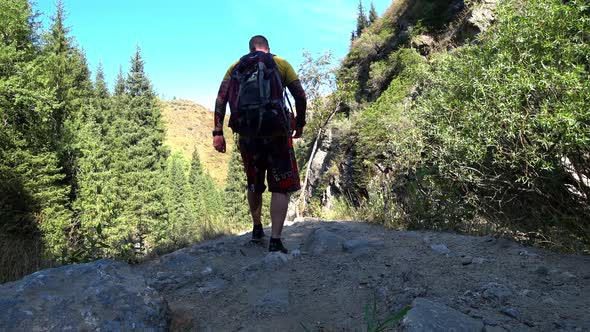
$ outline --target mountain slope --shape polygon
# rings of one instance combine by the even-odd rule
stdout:
[[[214,116],[213,112],[194,102],[186,100],[174,100],[172,101],[161,101],[162,118],[166,127],[166,136],[165,143],[170,147],[172,151],[181,151],[187,160],[191,159],[192,151],[196,148],[198,152],[202,163],[218,184],[224,185],[227,175],[227,171],[230,155],[234,147],[231,143],[231,131],[227,126],[224,130],[228,141],[226,153],[218,153],[212,146],[212,138],[211,133],[213,126],[213,120]],[[227,125],[227,118],[225,122]]]
[[[318,139],[306,137],[307,142],[318,142],[319,149],[311,153],[312,172],[306,190],[307,215],[343,218],[347,215],[329,215],[336,209],[359,219],[376,221],[399,228],[450,230],[479,234],[505,234],[524,242],[571,252],[590,252],[590,123],[588,113],[590,106],[590,58],[590,11],[586,1],[533,0],[400,0],[393,3],[384,16],[355,39],[337,74],[339,87],[324,113],[337,112]]]

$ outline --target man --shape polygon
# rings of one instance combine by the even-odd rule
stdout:
[[[260,242],[264,235],[261,220],[262,194],[266,188],[264,180],[266,174],[269,191],[272,192],[270,210],[272,229],[269,251],[289,252],[281,242],[281,234],[288,207],[290,193],[300,189],[300,181],[291,139],[301,137],[305,124],[306,96],[299,79],[292,67],[286,60],[271,54],[268,41],[264,36],[258,35],[251,38],[249,42],[250,53],[244,56],[229,68],[220,86],[215,106],[215,116],[213,136],[213,145],[216,150],[222,153],[226,151],[226,143],[222,132],[226,106],[230,102],[231,114],[229,124],[233,131],[239,134],[239,148],[246,172],[248,184],[248,201],[253,222],[252,242]],[[265,107],[256,107],[255,113],[262,109],[264,114],[257,114],[253,119],[245,101],[245,96],[246,84],[255,84],[255,91],[259,90],[258,84],[264,85],[257,79],[249,79],[255,71],[259,62],[263,63],[264,73],[278,73],[276,81],[261,74],[271,87],[266,99],[273,100]],[[287,87],[295,100],[296,118],[286,117],[288,113],[283,100],[282,87]],[[265,123],[271,123],[273,128],[266,128],[270,125],[261,125],[263,118],[269,117],[269,113],[276,118]],[[254,122],[258,122],[258,127],[252,130]],[[260,95],[264,94],[260,88]]]

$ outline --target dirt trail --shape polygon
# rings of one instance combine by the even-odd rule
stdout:
[[[509,240],[442,233],[387,230],[380,226],[353,222],[324,222],[307,220],[287,226],[284,232],[285,244],[292,252],[288,255],[267,252],[268,236],[263,246],[249,243],[250,233],[237,237],[226,237],[184,249],[135,267],[168,302],[172,316],[171,327],[173,331],[365,331],[369,321],[384,320],[420,298],[426,299],[444,310],[448,309],[460,316],[455,321],[464,319],[479,324],[486,331],[590,331],[590,257],[558,254],[532,248],[526,248]],[[375,305],[378,310],[368,310],[376,319],[365,319],[366,308]],[[413,326],[407,325],[395,329],[412,330]]]

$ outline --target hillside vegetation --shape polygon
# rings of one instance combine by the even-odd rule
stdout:
[[[338,111],[322,138],[331,142],[322,181],[314,190],[307,213],[321,216],[362,218],[401,228],[424,228],[507,235],[522,241],[568,251],[588,252],[590,248],[590,92],[590,9],[587,1],[522,0],[486,1],[399,1],[394,2],[383,16],[352,41],[350,52],[337,71],[338,90],[330,97],[323,112]]]
[[[180,151],[188,161],[190,159],[195,147],[205,168],[209,173],[219,186],[225,184],[227,173],[227,167],[234,145],[228,144],[227,153],[223,154],[217,152],[213,149],[211,134],[213,123],[213,112],[194,102],[186,100],[161,101],[162,119],[166,129],[166,136],[164,142],[173,151]],[[230,130],[228,126],[224,131],[230,133]]]
[[[130,59],[127,72],[120,71],[112,91],[108,90],[101,64],[92,76],[83,53],[65,26],[63,5],[59,1],[48,30],[42,30],[31,4],[25,0],[1,0],[0,5],[0,132],[0,282],[17,279],[41,268],[67,263],[84,262],[106,257],[135,262],[206,239],[243,229],[248,222],[244,178],[235,175],[232,183],[222,187],[229,166],[234,174],[240,164],[231,146],[227,155],[213,155],[211,145],[212,115],[193,104],[178,102],[161,104],[143,67],[145,63],[138,45]]]

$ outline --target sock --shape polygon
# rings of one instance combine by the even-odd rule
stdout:
[[[253,229],[256,230],[261,230],[263,229],[262,224],[254,224]]]
[[[271,237],[270,240],[271,243],[281,243],[281,238],[275,238]]]

